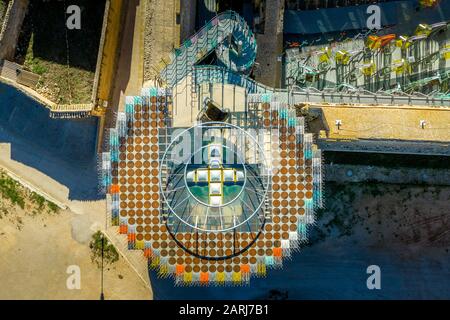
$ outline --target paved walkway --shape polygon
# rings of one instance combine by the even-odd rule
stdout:
[[[144,41],[143,36],[144,22],[143,18],[145,7],[145,1],[135,0],[131,0],[127,2],[126,20],[123,29],[123,35],[118,65],[118,71],[116,75],[111,105],[118,110],[124,110],[125,96],[139,95],[143,84],[143,74],[144,62],[143,58],[144,50]]]
[[[155,79],[155,70],[162,59],[167,57],[174,47],[178,47],[180,42],[180,26],[176,24],[176,13],[179,12],[179,0],[151,0],[146,8],[145,17],[145,73],[144,77],[146,82]]]

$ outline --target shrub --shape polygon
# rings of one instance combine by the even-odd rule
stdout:
[[[98,267],[101,267],[102,251],[103,247],[103,254],[104,264],[113,264],[119,260],[119,255],[116,249],[113,245],[109,243],[108,239],[105,237],[101,231],[97,231],[92,237],[90,244],[91,254],[91,260],[96,263]]]

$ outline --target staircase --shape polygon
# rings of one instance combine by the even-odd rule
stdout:
[[[233,11],[227,11],[218,15],[208,22],[204,27],[191,37],[184,42],[179,49],[175,49],[170,55],[160,72],[160,79],[169,86],[173,87],[190,73],[194,65],[215,50],[220,65],[229,69],[235,72],[247,72],[253,64],[256,58],[256,40],[252,32],[243,18]]]

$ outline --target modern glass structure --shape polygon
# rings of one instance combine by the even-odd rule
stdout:
[[[142,251],[148,259],[150,267],[157,269],[160,276],[174,276],[176,284],[241,284],[249,281],[252,275],[263,276],[269,267],[279,267],[306,239],[309,225],[314,222],[314,209],[321,206],[321,154],[313,143],[312,135],[305,133],[304,120],[276,94],[248,94],[247,113],[244,120],[237,114],[231,114],[226,122],[200,121],[189,128],[172,128],[172,99],[170,90],[162,88],[144,89],[141,97],[127,98],[126,113],[118,114],[117,127],[110,131],[110,151],[103,154],[102,171],[103,186],[109,195],[110,203],[109,209],[113,224],[119,226],[120,233],[127,235],[129,249]]]
[[[142,250],[150,266],[160,277],[173,277],[176,285],[219,285],[248,283],[252,276],[264,276],[269,268],[280,267],[306,241],[309,227],[315,220],[314,211],[322,206],[321,152],[314,143],[312,134],[306,133],[304,117],[298,115],[294,104],[296,96],[292,90],[276,90],[259,84],[246,75],[253,65],[256,55],[256,39],[245,21],[234,12],[224,12],[215,17],[171,54],[158,68],[157,87],[144,88],[140,96],[126,98],[125,112],[117,114],[117,124],[109,133],[109,151],[102,154],[101,180],[109,201],[108,211],[113,225],[127,237],[129,250]],[[315,82],[317,77],[310,78],[306,65],[316,63],[321,66],[331,66],[321,79],[338,85],[351,89],[367,85],[378,92],[377,84],[386,84],[388,90],[392,74],[408,81],[409,70],[431,71],[434,63],[443,64],[448,59],[445,42],[430,42],[447,32],[447,24],[423,25],[415,38],[373,37],[363,40],[361,52],[354,56],[346,46],[360,42],[345,43],[339,48],[321,48],[304,63],[287,54],[288,61],[293,62],[290,77],[298,83],[306,69],[306,81]],[[203,83],[213,86],[240,86],[244,92],[239,106],[233,112],[217,109],[213,114],[202,113],[193,123],[173,108],[174,88],[186,86],[186,95],[196,96],[196,90]],[[199,61],[215,52],[217,65],[197,65]],[[198,108],[185,98],[183,108],[191,113]],[[350,75],[361,71],[365,82],[361,83]],[[387,68],[398,59],[404,62],[403,67]],[[424,62],[414,66],[411,56]],[[306,91],[300,99],[309,99],[310,91]],[[316,95],[323,100],[326,94],[323,90]]]

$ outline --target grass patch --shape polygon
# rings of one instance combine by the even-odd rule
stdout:
[[[113,264],[119,260],[119,255],[116,249],[113,245],[109,243],[108,239],[105,237],[101,231],[97,231],[92,237],[90,244],[91,254],[91,260],[96,263],[98,267],[101,267],[102,251],[103,246],[103,252],[104,264]]]
[[[30,44],[25,57],[24,68],[32,72],[41,76],[35,90],[52,101],[59,104],[70,104],[89,103],[91,98],[94,78],[94,72],[92,72],[73,67],[69,67],[55,62],[45,60],[39,57],[34,56],[33,49],[33,34],[30,40]]]
[[[90,103],[91,99],[99,46],[102,28],[104,10],[106,1],[73,0],[70,4],[82,7],[81,29],[68,30],[66,26],[66,7],[63,1],[32,0],[30,4],[22,28],[15,55],[15,61],[23,65],[28,70],[41,76],[40,80],[35,89],[39,93],[55,103],[60,104],[71,104]]]
[[[43,211],[41,210],[47,209],[47,212],[52,213],[59,213],[59,207],[54,203],[45,199],[44,197],[34,192],[32,192],[30,198],[31,201],[36,205],[38,210]]]
[[[0,194],[5,198],[9,200],[13,205],[17,205],[24,210],[25,206],[25,199],[20,189],[20,184],[15,181],[2,172],[0,172]]]
[[[326,163],[344,164],[353,165],[367,165],[398,169],[405,168],[419,168],[442,169],[450,169],[450,157],[446,156],[407,155],[397,154],[369,153],[347,152],[338,152],[326,151],[324,157]]]

